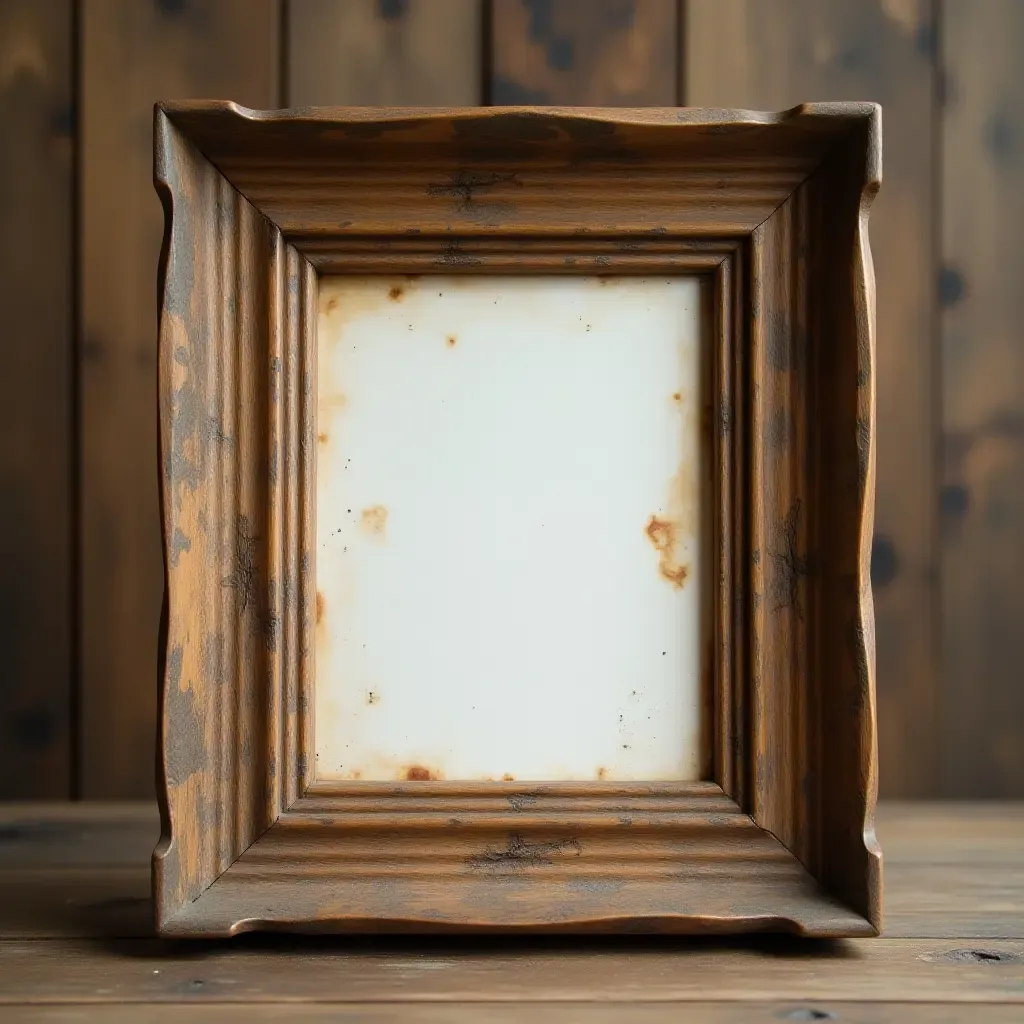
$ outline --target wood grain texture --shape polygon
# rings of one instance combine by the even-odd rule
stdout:
[[[160,207],[151,190],[152,108],[156,100],[191,95],[228,95],[264,106],[277,102],[278,0],[195,0],[186,4],[155,0],[85,0],[80,15],[82,92],[81,241],[78,269],[81,294],[81,525],[82,791],[88,797],[152,796],[157,688],[154,684],[161,588],[157,479],[152,470],[157,431],[154,404],[156,370],[154,267],[161,242]]]
[[[286,12],[287,64],[286,102],[288,106],[361,105],[396,106],[415,104],[445,106],[481,103],[482,0],[310,0],[288,3]]]
[[[1024,796],[1024,694],[1019,667],[1024,656],[1024,420],[1024,350],[1020,326],[1024,305],[1020,285],[1022,250],[1017,230],[1024,208],[1021,192],[1024,75],[1017,55],[1024,40],[1024,14],[1019,5],[951,0],[943,5],[943,62],[949,84],[942,114],[942,267],[939,282],[942,352],[942,487],[940,491],[943,653],[941,787],[947,796],[1004,798]]]
[[[88,804],[0,805],[0,939],[97,937],[144,938],[154,935],[147,861],[160,826],[155,804],[102,805]],[[1024,938],[1024,804],[954,805],[880,804],[877,830],[886,851],[886,938],[944,938],[964,943],[992,938]],[[419,800],[419,821],[429,821],[430,801]],[[363,814],[362,836],[372,819]],[[561,819],[548,812],[547,824]],[[780,865],[768,859],[772,872]]]
[[[774,836],[759,828],[711,783],[684,786],[534,785],[526,794],[507,784],[405,786],[401,796],[385,785],[313,787],[314,796],[300,800],[203,894],[164,928],[167,935],[225,935],[264,927],[320,927],[349,931],[380,931],[382,921],[393,931],[444,931],[495,928],[553,932],[614,930],[734,932],[755,929],[797,930],[802,934],[871,934],[871,924],[824,894],[810,875]],[[251,896],[258,883],[262,908],[256,912]]]
[[[691,1001],[723,1001],[741,1005],[771,1001],[847,1001],[898,1000],[907,1005],[939,1002],[957,1007],[995,1002],[1024,1006],[1024,941],[987,940],[980,945],[947,940],[863,939],[821,944],[775,937],[689,941],[633,938],[614,942],[553,939],[515,943],[437,939],[371,940],[364,936],[347,939],[291,936],[190,946],[153,940],[32,942],[10,941],[1,944],[3,981],[0,1006],[45,1001],[54,1005],[103,1001],[153,1005],[187,1002],[195,1015],[200,1006],[271,1000],[294,1006],[313,1002],[390,1004],[410,1002],[436,1005],[446,1001],[529,1005],[533,1001],[647,1004],[677,1001],[682,1012]]]
[[[874,498],[875,391],[874,274],[866,233],[868,215],[881,178],[880,111],[867,105],[857,129],[752,236],[751,314],[752,422],[750,559],[753,818],[785,843],[823,883],[871,921],[881,917],[881,857],[872,826],[877,793],[873,615],[869,567]]]
[[[752,791],[752,815],[795,852],[812,871],[819,871],[820,857],[810,816],[818,814],[818,778],[811,768],[820,761],[811,745],[820,742],[815,720],[816,698],[808,684],[813,675],[810,638],[816,615],[816,582],[809,581],[811,557],[818,539],[811,540],[820,505],[819,476],[809,441],[814,420],[809,396],[814,371],[807,354],[819,336],[808,324],[807,252],[814,251],[826,262],[820,238],[811,238],[806,187],[801,187],[753,232],[751,247],[751,328],[750,353],[752,389],[750,413],[751,450],[749,567],[751,620],[750,669],[754,772],[758,781]]]
[[[461,251],[465,240],[516,236],[573,245],[574,236],[676,236],[686,239],[744,236],[769,216],[813,169],[844,130],[835,108],[812,106],[778,114],[731,111],[508,108],[503,110],[406,108],[385,111],[337,108],[293,112],[261,112],[211,101],[174,109],[174,120],[236,188],[306,252],[307,243],[376,241],[382,253],[396,240],[414,235],[433,248],[437,268],[473,267]],[[589,187],[592,175],[600,175],[601,190]]]
[[[870,104],[805,106],[779,114],[721,111],[323,109],[274,113],[208,102],[166,105],[158,111],[157,179],[169,220],[162,267],[161,428],[169,604],[162,723],[166,800],[155,877],[158,926],[164,935],[222,936],[261,927],[325,930],[561,930],[734,931],[768,927],[811,935],[870,935],[881,923],[879,859],[870,826],[875,794],[873,642],[867,577],[873,479],[873,283],[863,227],[879,173],[879,111]],[[714,780],[696,785],[489,784],[312,785],[312,389],[316,269],[406,272],[431,267],[523,274],[549,268],[554,256],[564,272],[630,273],[702,268],[716,287],[712,402],[719,424],[710,431],[719,555],[709,691],[715,693]],[[780,560],[765,580],[761,617],[745,613],[746,531]],[[812,575],[797,565],[812,534],[786,525],[803,496],[829,526]],[[750,371],[728,374],[749,337],[754,341]],[[764,453],[775,418],[784,425],[770,463]],[[820,407],[826,410],[816,445],[803,442]],[[755,468],[733,494],[729,465]],[[754,664],[759,682],[747,694],[739,666]],[[804,346],[824,353],[799,367]]]
[[[671,106],[677,103],[678,73],[677,65],[678,5],[674,0],[491,0],[491,79],[489,85],[489,102],[496,105],[557,104],[588,106]]]
[[[872,563],[877,613],[880,742],[883,795],[894,796],[937,796],[938,679],[935,624],[937,552],[934,526],[934,454],[933,249],[935,31],[929,0],[847,2],[843,0],[688,0],[684,30],[684,102],[691,104],[761,108],[782,107],[808,99],[877,101],[883,104],[886,129],[885,184],[873,213],[871,233],[878,280],[878,488]]]
[[[154,856],[158,920],[165,921],[180,905],[195,899],[266,829],[303,788],[305,757],[299,750],[299,706],[310,706],[299,686],[310,652],[301,639],[312,628],[309,518],[304,509],[312,491],[311,438],[312,348],[315,305],[315,278],[311,269],[272,225],[247,203],[158,109],[156,113],[156,180],[167,218],[161,265],[160,370],[160,430],[164,553],[168,581],[166,642],[162,657],[161,756],[162,840]]]
[[[490,1024],[577,1024],[622,1024],[633,1021],[643,1024],[673,1024],[696,1021],[712,1024],[775,1024],[779,1021],[845,1020],[860,1024],[932,1024],[939,1019],[946,1024],[1018,1024],[1020,1006],[1001,1004],[973,1004],[957,1007],[939,1003],[907,1004],[900,1002],[791,1001],[734,1004],[705,1002],[645,1004],[627,1003],[530,1003],[517,1006],[489,1003],[397,1003],[386,1005],[362,1003],[304,1004],[285,1003],[203,1004],[203,1019],[218,1024],[249,1024],[254,1021],[339,1022],[359,1022],[363,1024],[408,1021],[418,1024],[473,1024],[484,1019]],[[102,1004],[65,1010],[39,1005],[10,1007],[5,1018],[8,1024],[49,1024],[73,1020],[76,1024],[133,1022],[138,1019],[139,1007]],[[191,1005],[146,1005],[146,1021],[163,1024],[194,1019],[195,1010]]]
[[[47,870],[51,868],[104,868],[138,867],[150,858],[160,828],[157,808],[154,802],[82,803],[19,802],[15,804],[0,804],[0,868],[13,870],[24,868]]]
[[[929,862],[926,852],[920,860],[907,860],[891,854],[886,831],[880,832],[886,847],[886,938],[946,939],[962,943],[976,943],[991,939],[1024,939],[1024,857],[1008,858],[1000,854],[997,845],[976,841],[971,860],[963,863]],[[0,868],[0,938],[30,938],[53,939],[73,937],[149,938],[153,936],[153,914],[147,858],[139,855],[130,866],[57,867],[43,868],[29,866]],[[145,843],[151,850],[158,826],[136,830],[135,844]],[[773,887],[780,895],[786,888],[779,883],[778,864],[765,861],[774,873]],[[430,891],[428,885],[419,885],[419,894]],[[791,873],[788,886],[797,881],[797,873]],[[589,887],[599,895],[599,882]]]
[[[932,802],[931,803],[883,802],[878,817],[879,834],[885,844],[887,862],[927,864],[958,864],[1017,863],[1024,860],[1024,804],[1002,802]]]
[[[73,572],[73,435],[73,172],[75,129],[72,62],[74,45],[72,3],[59,0],[44,6],[30,0],[13,0],[0,6],[0,308],[3,312],[4,367],[0,375],[0,531],[0,648],[4,653],[0,699],[0,799],[65,798],[72,796],[74,659],[72,649]]]

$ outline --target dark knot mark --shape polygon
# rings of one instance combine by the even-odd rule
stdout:
[[[257,631],[264,638],[268,651],[276,650],[277,636],[280,620],[273,612],[261,583],[257,555],[259,547],[259,536],[250,532],[249,518],[240,514],[236,518],[234,559],[230,573],[222,578],[222,585],[237,592],[239,617],[250,615]]]
[[[482,261],[477,257],[465,253],[458,242],[453,241],[444,244],[436,261],[438,265],[449,267],[464,267],[479,266]]]
[[[511,809],[514,811],[519,812],[535,804],[537,800],[537,795],[533,794],[521,793],[511,795],[507,798]]]
[[[531,842],[515,832],[509,836],[507,847],[500,849],[488,848],[483,853],[470,856],[467,862],[472,869],[498,870],[505,868],[514,871],[522,871],[530,867],[538,867],[552,864],[553,855],[568,850],[574,851],[577,857],[582,853],[579,841],[574,838],[560,839],[543,842]]]
[[[791,609],[802,622],[803,614],[799,590],[801,580],[810,574],[810,559],[799,551],[799,525],[802,506],[802,499],[797,499],[791,506],[778,531],[781,549],[770,552],[775,566],[775,576],[772,582],[773,611]]]
[[[923,954],[921,959],[931,962],[962,963],[967,963],[991,965],[991,964],[1012,962],[1020,959],[1021,954],[1011,951],[1002,951],[965,948],[967,949],[956,949],[935,953]]]
[[[427,194],[431,196],[445,196],[457,199],[456,209],[460,211],[468,210],[473,204],[478,194],[494,188],[499,185],[521,186],[515,173],[474,172],[458,171],[450,175],[449,180],[443,183],[432,183],[427,185]]]

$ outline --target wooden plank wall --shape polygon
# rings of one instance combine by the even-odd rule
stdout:
[[[1021,231],[1024,213],[1024,6],[1014,0],[946,0],[942,52],[945,75],[942,120],[941,266],[939,284],[942,365],[941,534],[941,627],[944,639],[940,744],[943,757],[937,788],[950,796],[1021,796],[1024,792],[1024,326],[1024,248]]]
[[[8,0],[0,5],[0,353],[0,602],[0,798],[66,795],[72,772],[74,730],[72,604],[73,458],[72,405],[74,273],[73,260],[74,130],[73,39],[71,0]]]
[[[78,271],[80,286],[80,552],[80,787],[83,797],[150,795],[154,790],[157,626],[163,593],[157,490],[155,275],[163,227],[162,210],[152,184],[152,126],[154,101],[171,96],[228,96],[253,106],[277,106],[279,91],[279,6],[275,0],[83,0],[79,15],[81,148]]]
[[[884,103],[885,181],[871,227],[878,281],[879,413],[878,502],[872,570],[876,589],[882,793],[888,796],[1024,796],[1024,415],[1024,352],[1018,223],[1024,174],[1024,77],[1017,54],[1024,41],[1024,11],[1015,0],[400,0],[5,0],[0,6],[0,301],[7,372],[0,375],[0,556],[0,797],[151,797],[153,790],[156,641],[161,588],[155,433],[155,276],[162,214],[151,184],[151,105],[156,98],[228,97],[250,105],[504,103],[785,107],[804,100],[874,99]]]

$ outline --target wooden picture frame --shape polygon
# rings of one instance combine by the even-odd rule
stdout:
[[[881,857],[873,832],[876,777],[873,623],[869,576],[874,470],[874,281],[866,233],[867,212],[880,180],[880,108],[869,103],[807,105],[777,114],[695,109],[325,109],[259,112],[221,101],[157,105],[155,180],[167,216],[160,272],[160,445],[166,590],[162,651],[160,796],[163,834],[153,859],[157,930],[166,936],[225,936],[256,928],[329,931],[731,932],[770,928],[814,936],[871,935],[881,927]],[[706,654],[709,754],[702,782],[317,782],[312,765],[313,640],[317,621],[314,526],[317,275],[351,273],[701,274],[712,291],[712,385],[706,429],[713,473],[713,619]]]

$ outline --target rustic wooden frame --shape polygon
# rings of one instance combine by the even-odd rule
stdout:
[[[156,112],[156,183],[167,217],[160,272],[160,431],[167,596],[163,639],[160,790],[163,834],[153,859],[157,928],[167,936],[228,935],[258,927],[304,930],[484,930],[725,932],[772,928],[820,936],[874,935],[881,923],[881,857],[872,831],[876,783],[873,624],[868,570],[873,498],[873,277],[866,235],[867,212],[880,180],[880,110],[872,104],[810,104],[776,115],[740,111],[532,109],[251,111],[223,101],[158,105]],[[714,645],[706,658],[714,700],[708,781],[696,783],[318,783],[312,776],[312,640],[316,626],[313,536],[317,274],[346,272],[704,273],[714,290],[714,404],[708,427],[715,468]]]

